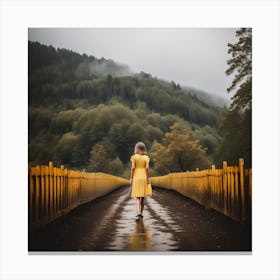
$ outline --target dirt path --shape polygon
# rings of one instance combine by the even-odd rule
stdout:
[[[147,198],[143,219],[136,218],[135,200],[130,198],[127,186],[123,187],[110,194],[81,207],[75,213],[71,213],[58,222],[39,232],[29,237],[29,251],[154,251],[158,252],[175,251],[251,251],[251,236],[250,229],[245,228],[222,215],[212,210],[207,209],[173,191],[154,188],[153,197]]]

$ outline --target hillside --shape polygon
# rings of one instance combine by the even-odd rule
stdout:
[[[160,142],[173,123],[178,122],[182,128],[188,128],[193,139],[198,139],[203,146],[207,148],[207,155],[210,162],[216,147],[220,144],[221,138],[219,131],[220,122],[226,112],[225,108],[201,99],[195,90],[181,88],[178,84],[160,80],[147,73],[132,73],[128,66],[116,63],[112,60],[103,58],[99,59],[93,56],[83,55],[64,49],[58,49],[35,42],[28,42],[28,90],[29,112],[29,163],[41,163],[53,160],[58,164],[62,163],[71,168],[106,171],[115,174],[122,174],[126,169],[135,142],[140,140],[145,142],[150,150],[155,140]],[[109,163],[102,166],[102,160],[98,163],[92,161],[93,155],[100,154],[100,159],[106,158]]]
[[[196,95],[199,99],[203,100],[205,103],[209,103],[213,105],[224,107],[224,106],[228,107],[230,104],[230,100],[228,99],[226,99],[217,95],[210,94],[202,90],[200,90],[190,87],[184,87],[184,90],[187,92],[191,93],[192,95]]]

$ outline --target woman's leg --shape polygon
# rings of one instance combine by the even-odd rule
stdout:
[[[145,199],[144,197],[141,197],[141,215],[143,212]]]
[[[136,206],[137,214],[141,213],[141,204],[140,197],[137,197],[136,200]]]

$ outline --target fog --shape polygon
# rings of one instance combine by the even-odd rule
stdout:
[[[155,77],[178,83],[182,86],[186,86],[202,90],[207,92],[224,98],[229,100],[230,96],[226,90],[229,86],[233,77],[229,77],[224,74],[227,68],[227,61],[230,57],[228,53],[228,43],[233,43],[237,40],[235,36],[236,28],[29,28],[28,40],[34,41],[60,48],[67,48],[82,54],[84,53],[100,58],[112,59],[123,66],[123,74],[143,71],[151,74]],[[106,65],[94,65],[91,70],[106,73]]]
[[[116,77],[118,76],[119,77],[123,76],[132,75],[133,73],[127,65],[119,63],[116,64],[113,60],[106,60],[102,61],[98,60],[95,60],[89,64],[89,69],[90,73],[97,75],[106,76],[110,74],[111,76]]]

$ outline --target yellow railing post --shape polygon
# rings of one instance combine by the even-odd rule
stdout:
[[[62,207],[61,200],[62,202],[61,196],[62,190],[61,192],[62,187],[61,182],[62,184],[61,175],[61,169],[57,168],[57,209],[59,213],[61,213]]]
[[[48,212],[49,208],[49,166],[46,166],[44,167],[45,171],[45,188],[46,192],[45,209],[45,216],[48,217],[49,215],[49,210]]]
[[[246,222],[245,221],[245,194],[244,177],[244,160],[245,159],[241,158],[239,160],[239,166],[240,178],[240,182],[241,198],[241,203],[242,211],[241,209],[242,217],[242,223]]]
[[[58,193],[57,178],[57,169],[55,168],[53,168],[53,172],[54,184],[54,199],[53,197],[54,203],[54,213],[57,213],[58,209],[58,202],[57,204],[58,198]]]
[[[49,190],[50,198],[49,202],[50,208],[50,213],[49,213],[51,217],[53,215],[54,205],[54,181],[53,166],[53,162],[50,161],[49,164],[49,173],[50,191]]]
[[[68,172],[67,168],[66,168],[63,173],[65,182],[64,181],[65,187],[65,202],[64,207],[67,208],[68,206],[69,200],[68,202],[69,198],[69,192],[68,177]]]
[[[234,178],[234,167],[231,166],[230,169],[230,194],[231,192],[230,199],[230,208],[231,216],[234,216],[235,214],[235,201],[234,197],[235,199]]]
[[[41,220],[45,215],[45,173],[44,166],[40,166],[40,170],[41,184]]]
[[[63,212],[65,200],[65,185],[64,170],[64,165],[61,165],[60,171],[61,173],[61,190],[60,188],[61,192],[61,211]]]
[[[227,166],[227,208],[228,214],[230,214],[231,206],[230,200],[231,194],[231,183],[230,185],[231,181],[230,182],[231,178],[231,175],[230,168],[231,167]]]
[[[238,171],[239,171],[237,166],[235,166],[234,169],[234,181],[235,185],[234,186],[235,190],[234,193],[235,193],[234,200],[234,207],[235,217],[238,221],[239,217],[239,213],[240,205],[239,200],[240,202],[239,195],[239,182],[238,178],[239,180]]]
[[[39,214],[41,210],[40,209],[40,194],[41,190],[40,185],[40,166],[36,166],[35,169],[35,220],[36,222],[39,218],[40,217]]]
[[[227,162],[225,161],[223,161],[223,196],[224,200],[223,201],[224,205],[223,206],[224,212],[227,216],[228,212],[227,201]]]
[[[33,222],[32,221],[32,214],[34,210],[34,205],[33,201],[34,193],[34,185],[32,173],[31,166],[28,166],[28,171],[29,187],[29,200],[28,215],[29,223]]]
[[[211,169],[209,172],[211,177],[210,183],[211,195],[211,207],[216,208],[217,203],[216,202],[217,195],[216,192],[216,186],[215,182],[216,184],[215,171],[215,165],[213,165],[212,164]]]

